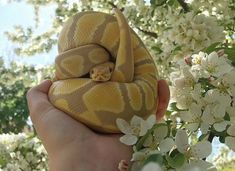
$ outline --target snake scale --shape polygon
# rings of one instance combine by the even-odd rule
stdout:
[[[67,20],[64,24],[58,40],[58,55],[55,60],[55,78],[48,94],[50,102],[59,109],[65,112],[75,119],[85,124],[96,131],[108,133],[118,133],[120,132],[116,125],[116,119],[121,118],[128,121],[135,115],[145,119],[150,115],[156,112],[157,106],[157,69],[153,59],[141,40],[128,24],[123,14],[116,8],[113,15],[100,12],[91,11],[81,12],[76,14]],[[109,80],[101,82],[92,80],[88,75],[91,69],[103,64],[108,63],[114,64],[113,69],[110,68],[111,75]]]

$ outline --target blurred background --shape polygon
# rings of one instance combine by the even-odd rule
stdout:
[[[48,170],[46,152],[36,135],[29,117],[25,95],[29,88],[39,83],[46,78],[52,78],[54,70],[53,66],[54,60],[57,54],[57,38],[64,22],[71,16],[79,11],[90,10],[95,10],[110,13],[114,7],[118,7],[122,10],[129,21],[131,26],[143,40],[153,56],[159,69],[160,76],[166,79],[171,71],[171,62],[174,56],[186,56],[193,51],[198,51],[197,47],[189,48],[182,53],[182,48],[175,43],[170,45],[166,40],[164,33],[172,27],[169,20],[177,17],[179,13],[200,10],[209,16],[214,16],[217,18],[219,25],[224,26],[224,32],[228,46],[234,47],[234,13],[235,3],[233,0],[217,1],[206,1],[202,0],[196,1],[158,0],[143,1],[139,0],[130,0],[112,1],[102,0],[98,1],[84,0],[79,1],[73,0],[0,0],[0,16],[1,20],[0,25],[0,135],[0,168],[4,170]],[[235,160],[233,152],[228,149],[225,145],[220,145],[216,139],[213,143],[213,154],[207,159],[214,163],[220,171],[224,171],[235,170]],[[171,49],[170,54],[167,51],[166,45]]]

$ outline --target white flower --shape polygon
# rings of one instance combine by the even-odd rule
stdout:
[[[154,150],[150,148],[146,148],[142,149],[140,151],[136,151],[133,153],[131,161],[145,161],[143,160],[147,159],[147,157],[153,154],[157,154],[161,153],[157,150]]]
[[[194,100],[191,94],[192,90],[192,88],[190,87],[178,88],[174,87],[170,87],[171,93],[171,100],[172,102],[176,102],[176,104],[177,108],[182,109],[188,109],[191,104],[192,104]]]
[[[217,77],[219,77],[232,70],[233,67],[228,63],[227,59],[223,57],[219,57],[217,53],[215,52],[211,52],[207,57],[203,58],[202,59],[201,64],[202,68],[206,70],[210,76],[211,75]]]
[[[227,92],[230,96],[235,97],[235,76],[234,78],[235,73],[235,69],[234,69],[220,77],[216,80],[212,82],[212,86],[213,85],[222,91],[223,91]]]
[[[216,171],[216,168],[210,163],[206,161],[202,160],[192,160],[192,161],[181,168],[180,171]]]
[[[186,126],[185,127],[189,130],[193,132],[198,130],[199,127],[203,134],[206,134],[208,131],[211,125],[215,122],[213,116],[206,111],[208,110],[203,111],[201,105],[194,103],[193,102],[191,106],[190,106],[188,111],[181,111],[179,114],[181,119],[186,122]]]
[[[150,129],[152,127],[155,122],[152,120],[156,117],[155,116],[151,116],[145,121],[141,118],[135,115],[132,119],[131,118],[130,124],[126,121],[122,119],[118,118],[116,122],[116,123],[118,127],[125,135],[120,138],[120,141],[125,144],[128,145],[133,145],[137,142],[138,138],[146,134],[149,128]]]
[[[193,54],[192,57],[192,64],[195,65],[199,65],[200,66],[202,62],[203,58],[205,58],[207,54],[203,52],[199,52],[198,54]]]
[[[196,158],[201,159],[206,157],[211,153],[212,149],[211,143],[207,141],[203,141],[199,142],[194,145],[190,146],[188,141],[188,137],[186,131],[184,130],[179,129],[176,134],[175,141],[178,151],[184,154],[189,158]]]
[[[208,90],[206,94],[204,99],[207,104],[207,105],[205,108],[204,113],[202,118],[205,117],[203,120],[209,124],[211,125],[214,121],[213,127],[214,127],[216,131],[221,132],[225,130],[227,125],[231,122],[224,120],[224,118],[226,111],[230,105],[231,103],[231,97],[227,94],[221,92],[217,89],[210,89],[212,90]],[[210,118],[210,120],[207,119]],[[213,115],[213,120],[212,118]]]
[[[153,162],[149,162],[149,163],[145,165],[141,171],[163,171],[163,170],[159,165],[158,163]]]
[[[225,139],[225,143],[228,147],[234,151],[235,151],[235,124],[233,125],[232,125],[228,128],[227,133],[229,136],[228,135]]]
[[[184,66],[183,68],[182,66],[181,72],[182,70],[182,74],[181,77],[177,78],[174,79],[176,80],[173,80],[174,85],[178,88],[189,87],[193,87],[194,85],[198,80],[198,79],[194,77],[190,71],[190,68],[186,66]]]
[[[170,55],[169,51],[173,51],[176,47],[180,47],[179,51],[173,53],[175,58],[182,58],[192,53],[198,52],[203,49],[216,42],[220,42],[224,40],[223,26],[222,28],[217,22],[215,17],[209,17],[202,14],[196,14],[193,12],[189,12],[185,14],[180,14],[176,12],[171,12],[166,15],[168,27],[171,27],[166,32],[166,30],[161,34],[160,39],[162,44],[162,48],[165,55]]]

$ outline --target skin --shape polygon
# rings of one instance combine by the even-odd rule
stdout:
[[[48,153],[49,159],[49,171],[63,171],[67,170],[72,171],[117,171],[119,163],[122,160],[130,161],[132,154],[132,148],[121,143],[119,139],[123,134],[100,134],[93,131],[81,123],[73,119],[65,113],[57,109],[49,102],[47,94],[52,83],[49,79],[45,81],[29,90],[27,94],[27,98],[30,116],[38,135]],[[158,109],[155,117],[159,120],[164,116],[169,100],[170,93],[169,92],[169,88],[167,84],[164,80],[158,81]]]

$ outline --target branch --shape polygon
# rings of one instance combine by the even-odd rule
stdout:
[[[117,5],[116,5],[112,2],[109,1],[108,4],[112,6],[112,8],[118,8],[122,13],[124,10],[124,8],[120,8],[120,10]]]
[[[144,30],[138,27],[136,27],[138,30],[149,36],[156,38],[158,38],[158,37],[157,33]]]
[[[156,38],[158,38],[158,37],[157,33],[147,31],[142,29],[138,27],[137,28],[138,30],[149,36]],[[112,6],[114,8],[118,8],[118,6],[114,4],[114,3],[109,1],[108,4]],[[123,12],[125,8],[122,8],[119,10]]]
[[[185,13],[190,11],[189,6],[187,5],[188,4],[183,1],[185,0],[177,0],[179,4],[180,4],[183,9]]]

